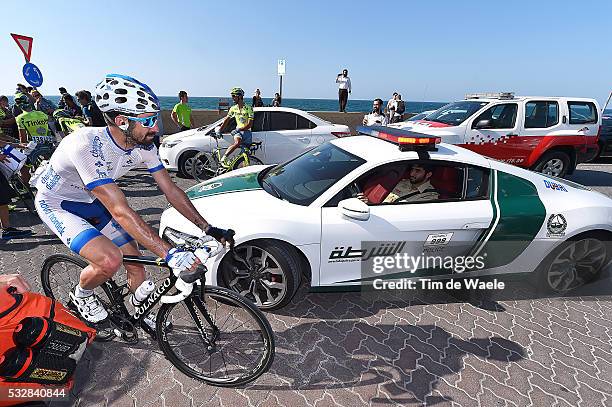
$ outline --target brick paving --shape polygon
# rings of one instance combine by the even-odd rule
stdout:
[[[393,298],[370,300],[357,293],[331,294],[313,294],[302,286],[291,305],[277,312],[267,314],[276,335],[276,357],[271,370],[245,388],[229,389],[213,387],[188,378],[174,368],[163,356],[156,343],[144,336],[136,346],[117,342],[93,344],[78,369],[78,380],[69,402],[51,403],[55,406],[307,406],[399,405],[404,406],[612,406],[612,296],[607,288],[612,280],[608,273],[604,279],[570,298],[540,298],[523,294],[496,301],[482,298],[455,298],[445,293],[417,293],[409,301]],[[44,258],[53,253],[68,253],[67,249],[32,216],[21,210],[14,225],[32,227],[37,234],[29,239],[0,244],[0,271],[20,272],[40,291],[39,272]],[[122,181],[132,206],[155,227],[166,204],[159,191],[150,184],[150,176],[142,171],[133,171]],[[582,166],[573,178],[612,197],[612,162]],[[176,178],[177,183],[185,189],[192,181]]]

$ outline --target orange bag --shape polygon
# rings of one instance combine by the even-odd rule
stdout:
[[[40,399],[42,395],[52,396],[67,395],[73,384],[72,375],[77,363],[86,347],[94,340],[96,331],[72,314],[66,307],[52,299],[40,294],[28,292],[19,295],[13,287],[1,287],[0,292],[0,376],[0,402],[0,406],[11,406],[28,401]],[[33,398],[27,398],[28,392]]]

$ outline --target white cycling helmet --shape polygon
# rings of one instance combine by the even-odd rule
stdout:
[[[145,84],[131,77],[118,74],[108,74],[101,82],[96,85],[94,95],[96,103],[102,112],[119,112],[133,115],[137,115],[143,113],[157,113],[160,111],[159,104],[159,100],[153,91]]]

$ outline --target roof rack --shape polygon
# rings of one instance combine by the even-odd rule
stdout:
[[[465,99],[481,99],[485,98],[502,99],[514,99],[515,95],[514,92],[500,92],[496,93],[470,93],[465,95]]]

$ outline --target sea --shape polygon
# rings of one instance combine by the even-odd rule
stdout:
[[[308,99],[282,98],[282,106],[287,107],[295,108],[306,111],[338,111],[338,99]],[[189,105],[194,109],[217,110],[221,98],[231,104],[231,99],[218,97],[195,97],[189,96]],[[418,113],[429,110],[434,110],[446,104],[445,102],[425,102],[405,101],[406,113]],[[372,100],[367,100],[349,99],[346,110],[349,112],[369,112],[372,108]],[[167,110],[171,110],[178,101],[176,96],[161,96],[160,99],[162,109]],[[59,102],[60,96],[45,96],[51,101],[56,104]],[[263,98],[263,102],[267,106],[271,105],[273,99],[269,98]],[[252,96],[244,99],[249,103]]]
[[[282,100],[282,106],[287,107],[296,108],[301,110],[314,112],[319,111],[338,111],[338,99],[305,99],[287,98]],[[217,110],[220,99],[231,104],[231,99],[219,97],[193,97],[189,96],[189,105],[194,109]],[[449,102],[428,102],[406,101],[406,113],[420,113],[424,111],[436,110]],[[349,112],[371,112],[372,100],[367,100],[349,99],[346,110]],[[172,96],[161,96],[160,99],[162,109],[167,110],[171,110],[178,101],[176,97]],[[606,109],[603,119],[607,121],[612,120],[612,109]],[[55,104],[59,102],[60,96],[52,95],[46,97]],[[272,102],[272,98],[263,98],[264,104],[268,107]],[[249,96],[247,103],[252,99]]]

